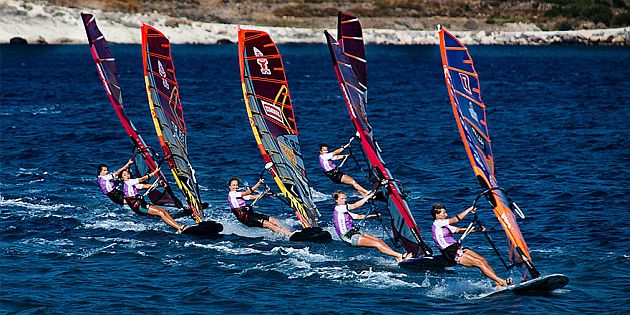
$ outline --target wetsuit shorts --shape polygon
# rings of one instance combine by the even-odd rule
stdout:
[[[246,206],[238,208],[233,208],[231,209],[239,221],[249,227],[256,227],[263,228],[263,221],[269,221],[269,216],[260,213],[254,212],[250,206]]]
[[[458,263],[459,265],[460,259],[468,248],[464,247],[459,243],[453,243],[444,249],[440,250],[446,260],[451,262]]]
[[[148,215],[148,210],[150,205],[141,197],[135,196],[137,197],[129,197],[124,199],[128,202],[127,203],[134,213],[138,214],[139,215]]]
[[[359,238],[364,234],[360,232],[358,228],[352,228],[344,234],[341,237],[342,240],[349,245],[356,247],[358,247]]]
[[[110,199],[110,200],[119,205],[124,205],[124,199],[125,201],[124,193],[119,189],[113,189],[113,190],[106,194]]]
[[[340,168],[335,168],[327,172],[325,172],[325,175],[335,183],[339,184],[342,183],[342,178],[345,174],[338,169]]]

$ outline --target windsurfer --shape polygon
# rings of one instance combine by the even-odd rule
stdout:
[[[340,170],[333,161],[347,158],[349,155],[340,154],[351,144],[349,142],[341,147],[331,152],[328,152],[329,148],[328,144],[320,144],[319,151],[319,163],[326,176],[335,183],[341,183],[349,185],[356,189],[359,193],[365,197],[369,192],[355,181],[354,179]]]
[[[127,203],[124,198],[124,193],[120,189],[117,184],[115,180],[120,177],[120,173],[132,164],[134,160],[129,160],[125,165],[113,173],[108,173],[108,166],[105,164],[99,164],[97,173],[98,181],[100,187],[102,192],[106,195],[115,203],[119,205],[123,205]]]
[[[480,269],[483,274],[492,280],[499,286],[505,286],[513,284],[512,277],[505,280],[498,277],[492,268],[484,257],[470,249],[463,246],[453,238],[452,233],[464,233],[467,229],[456,227],[451,225],[464,219],[468,213],[476,211],[476,207],[470,207],[465,210],[454,217],[448,218],[446,207],[442,204],[434,204],[431,209],[431,213],[434,219],[432,226],[432,236],[436,245],[446,259],[461,265],[468,267],[474,266]],[[484,232],[485,228],[478,229],[474,229],[468,233],[477,232]]]
[[[160,171],[160,168],[158,168],[150,173],[139,178],[132,179],[129,169],[124,169],[121,174],[121,178],[124,180],[123,190],[127,203],[134,212],[139,215],[148,215],[159,216],[165,223],[174,228],[179,232],[185,230],[188,226],[184,225],[180,225],[175,221],[167,210],[161,208],[151,204],[149,204],[144,200],[143,196],[139,194],[139,189],[151,189],[152,185],[142,183],[152,177]]]
[[[252,194],[265,181],[262,178],[252,187],[242,192],[238,191],[240,180],[237,178],[231,178],[228,183],[229,188],[228,199],[231,210],[240,222],[249,227],[267,228],[275,232],[289,237],[293,234],[289,229],[285,227],[275,218],[253,211],[252,207],[247,205],[245,200],[250,200],[259,198],[263,196]]]
[[[379,214],[369,214],[371,215],[358,214],[350,211],[358,208],[366,203],[369,199],[373,197],[373,193],[368,194],[367,196],[352,204],[347,204],[347,195],[342,191],[337,191],[333,194],[336,204],[333,215],[335,229],[339,237],[346,243],[355,247],[368,247],[375,248],[382,253],[394,257],[398,263],[413,256],[409,253],[402,254],[395,251],[381,239],[368,233],[364,233],[360,232],[359,227],[354,225],[353,220],[368,219],[378,218]]]

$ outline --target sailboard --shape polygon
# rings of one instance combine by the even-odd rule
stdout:
[[[475,175],[482,189],[481,195],[485,196],[504,231],[508,241],[507,253],[511,264],[507,264],[487,233],[484,233],[507,269],[516,267],[522,276],[521,281],[527,281],[541,277],[540,273],[533,264],[529,249],[523,237],[516,219],[514,212],[521,213],[521,211],[500,186],[495,177],[494,160],[491,141],[489,136],[486,113],[486,106],[481,98],[479,78],[468,50],[457,38],[442,27],[438,27],[440,43],[440,48],[444,74],[448,92],[455,118],[469,161],[472,166]]]
[[[147,145],[125,112],[123,105],[122,93],[115,59],[104,36],[98,28],[95,17],[91,14],[87,13],[81,13],[82,20],[85,28],[92,56],[96,64],[97,69],[105,90],[116,113],[132,144],[134,163],[132,167],[132,172],[135,177],[140,177],[156,170],[159,165],[158,160],[158,156],[154,150]],[[147,196],[153,204],[170,207],[183,208],[182,202],[176,197],[161,170],[156,175],[156,181],[154,186],[149,191]]]
[[[169,40],[158,30],[150,26],[143,24],[141,28],[142,36],[142,46],[144,73],[149,105],[158,138],[164,153],[164,158],[172,172],[178,187],[181,189],[196,222],[201,223],[204,218],[202,202],[194,170],[189,159],[187,143],[187,131],[183,113],[183,109],[179,94],[179,89],[175,74],[174,64],[171,56]],[[223,227],[217,223],[217,234]]]
[[[565,287],[569,282],[569,278],[562,274],[552,274],[550,275],[543,275],[536,278],[519,283],[519,284],[507,286],[490,292],[481,296],[483,298],[493,296],[499,294],[511,292],[511,293],[525,295],[532,295],[549,292],[558,289]]]
[[[325,34],[333,64],[345,101],[349,113],[359,139],[362,150],[366,158],[370,170],[369,179],[375,187],[379,187],[384,190],[385,196],[391,219],[391,225],[394,235],[393,240],[395,244],[400,245],[408,252],[413,253],[413,258],[402,263],[401,266],[415,266],[420,265],[424,262],[438,262],[440,260],[426,259],[418,259],[425,257],[432,257],[432,251],[423,240],[419,229],[412,215],[398,183],[386,166],[381,156],[381,150],[376,140],[367,116],[367,63],[361,25],[357,17],[343,12],[338,12],[338,38],[336,39],[325,30]]]
[[[282,60],[277,47],[268,34],[263,31],[239,29],[238,36],[239,62],[244,100],[251,127],[257,144],[265,163],[272,163],[269,171],[273,177],[275,183],[284,197],[284,202],[292,208],[303,227],[302,231],[297,231],[291,237],[291,241],[312,241],[317,242],[328,241],[332,239],[331,234],[318,226],[317,220],[320,214],[313,200],[302,156],[295,117]]]

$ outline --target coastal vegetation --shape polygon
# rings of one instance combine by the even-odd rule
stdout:
[[[183,0],[179,1],[163,0],[152,1],[142,0],[49,0],[53,4],[69,6],[80,6],[119,12],[144,13],[156,12],[193,21],[229,23],[322,28],[333,25],[337,10],[343,10],[361,16],[365,27],[397,29],[432,29],[437,21],[454,29],[465,30],[499,30],[510,24],[525,24],[541,30],[570,30],[621,27],[630,26],[630,0],[485,0],[331,0],[289,1],[273,0],[265,1],[243,0]]]

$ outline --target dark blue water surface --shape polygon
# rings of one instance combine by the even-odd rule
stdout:
[[[109,313],[113,312],[220,313],[439,313],[620,313],[630,310],[630,244],[628,240],[630,181],[630,49],[613,47],[470,47],[481,80],[495,156],[497,178],[524,210],[528,218],[520,223],[535,263],[544,274],[563,273],[570,277],[570,285],[545,296],[517,296],[510,294],[481,299],[494,286],[475,269],[458,267],[446,272],[422,272],[400,269],[393,260],[373,250],[348,247],[337,239],[328,244],[293,243],[264,229],[249,229],[237,222],[227,207],[227,179],[236,175],[253,185],[263,165],[249,126],[243,101],[235,46],[172,46],[188,130],[189,152],[199,180],[202,198],[211,204],[206,214],[225,225],[224,237],[214,240],[201,240],[175,234],[157,218],[140,217],[110,202],[99,190],[95,178],[97,164],[104,162],[117,169],[130,157],[129,142],[103,90],[87,45],[67,46],[43,46],[1,47],[0,251],[2,312],[45,313]],[[452,215],[469,206],[479,190],[461,143],[447,95],[437,46],[369,46],[369,117],[392,173],[412,191],[409,204],[426,240],[430,241],[430,206],[438,201],[447,204]],[[340,188],[322,175],[316,159],[319,142],[341,145],[354,133],[325,45],[280,45],[283,54],[309,178],[322,216],[322,225],[331,232],[332,192]],[[127,112],[150,145],[158,145],[148,109],[139,45],[112,45],[117,60]],[[506,271],[484,238],[478,234],[467,237],[466,244],[485,256],[502,277],[517,276],[515,271]],[[287,207],[272,199],[262,201],[258,210],[278,217],[295,229],[299,225]],[[497,223],[485,205],[479,214],[495,232]],[[370,223],[365,229],[376,235],[384,236],[379,224]],[[345,169],[364,184],[357,168]],[[181,223],[192,223],[192,218],[179,217]]]

